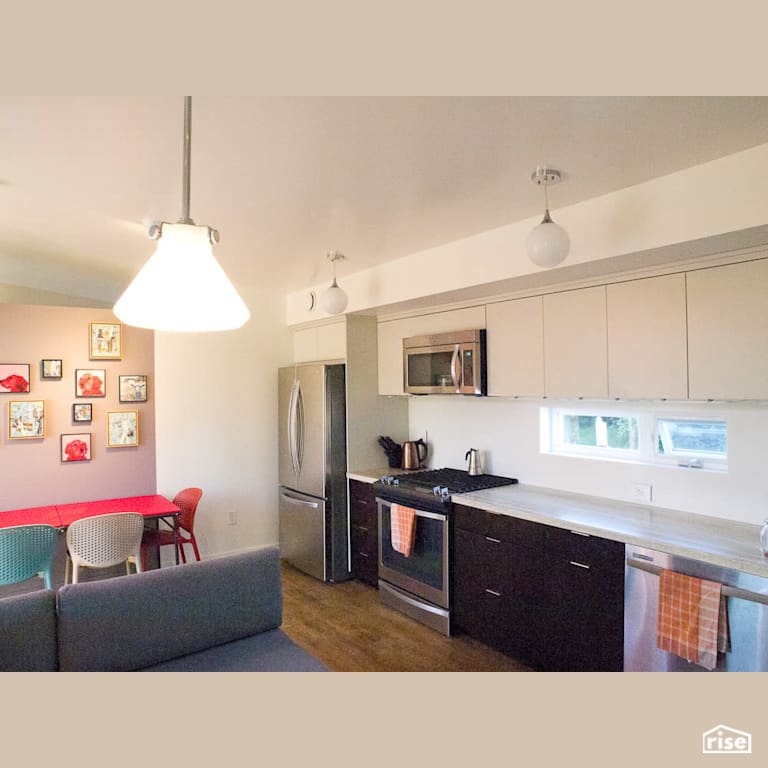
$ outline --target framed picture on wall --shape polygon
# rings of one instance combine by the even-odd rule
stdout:
[[[9,401],[9,439],[45,438],[45,400],[28,400],[26,401]]]
[[[120,360],[122,355],[122,325],[119,323],[89,323],[89,359],[93,360],[104,359],[109,359]]]
[[[138,411],[113,411],[107,413],[107,447],[125,447],[138,446],[139,440]]]
[[[75,393],[76,397],[104,397],[106,394],[106,373],[104,369],[75,369]]]
[[[81,433],[77,434],[61,434],[61,463],[67,463],[91,460],[91,433]]]
[[[72,407],[72,422],[89,423],[92,421],[92,403],[74,403]]]
[[[0,393],[30,393],[30,364],[0,363]]]
[[[41,379],[62,379],[62,359],[41,359]]]
[[[134,402],[147,402],[147,375],[119,375],[119,400],[121,403]]]

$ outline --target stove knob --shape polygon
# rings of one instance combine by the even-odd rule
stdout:
[[[440,496],[441,494],[441,489],[439,485],[437,485],[433,487],[432,491],[434,496]]]
[[[450,495],[449,489],[447,487],[444,487],[440,488],[440,494],[443,499],[447,499]]]
[[[393,477],[392,480],[392,484],[396,486],[399,486],[399,479]]]

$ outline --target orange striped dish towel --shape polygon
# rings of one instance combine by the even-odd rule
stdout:
[[[391,504],[391,541],[393,549],[408,557],[410,554],[413,546],[415,533],[415,523],[416,513],[413,508],[408,507],[397,504]]]
[[[693,663],[699,663],[699,608],[701,600],[701,580],[662,568],[660,575],[657,626],[657,647],[682,657]]]

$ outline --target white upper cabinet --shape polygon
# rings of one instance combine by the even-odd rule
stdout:
[[[674,274],[607,285],[608,374],[609,396],[616,398],[681,399],[687,398],[686,315],[686,287],[684,274]]]
[[[545,396],[552,398],[604,398],[608,397],[607,363],[606,286],[593,287],[545,295],[543,301]]]
[[[377,332],[378,337],[379,395],[403,395],[403,358],[402,339],[407,337],[463,330],[486,329],[486,320],[485,305],[465,308],[400,319],[379,322]]]
[[[768,260],[765,259],[700,270],[687,273],[689,395],[690,399],[768,399]]]
[[[488,388],[488,395],[523,397],[542,397],[544,392],[543,304],[540,296],[490,304],[486,307]]]
[[[326,360],[342,360],[346,358],[346,321],[343,319],[333,323],[294,330],[293,337],[294,363]]]

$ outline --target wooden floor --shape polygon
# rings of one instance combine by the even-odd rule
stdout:
[[[282,563],[283,600],[283,631],[297,643],[334,671],[530,671],[526,667],[466,636],[447,637],[380,603],[378,592],[375,588],[354,580],[335,584],[324,583],[304,574],[288,564]]]

